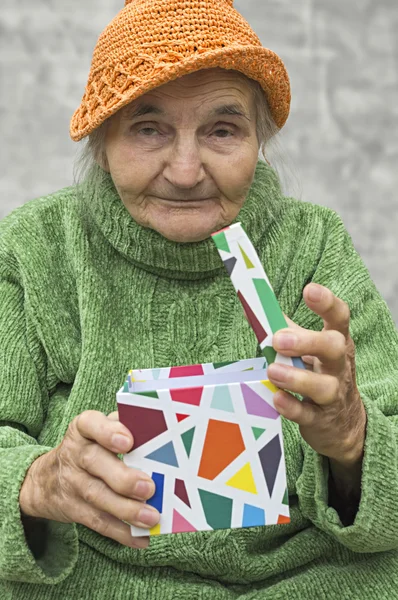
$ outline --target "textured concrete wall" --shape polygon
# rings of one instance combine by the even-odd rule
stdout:
[[[398,321],[397,212],[398,161],[398,0],[362,0],[358,2],[343,0],[236,0],[235,5],[250,22],[266,45],[283,57],[291,78],[293,97],[292,113],[282,138],[291,168],[298,173],[304,199],[330,206],[340,213],[375,281]],[[1,0],[0,25],[0,218],[24,202],[70,184],[72,180],[72,164],[77,146],[68,139],[69,120],[83,94],[92,54],[98,35],[123,5],[123,0],[67,0]]]

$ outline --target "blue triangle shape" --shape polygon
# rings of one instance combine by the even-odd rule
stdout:
[[[163,446],[157,449],[147,456],[145,457],[162,463],[168,464],[172,466],[179,467],[173,444],[171,441]]]
[[[263,509],[248,504],[244,504],[244,508],[242,526],[243,527],[261,526],[265,525],[265,513]]]
[[[155,369],[152,370],[152,371],[154,379],[157,380],[159,377],[161,369],[159,368]]]
[[[216,385],[214,391],[211,406],[213,408],[233,413],[234,409],[228,385]]]

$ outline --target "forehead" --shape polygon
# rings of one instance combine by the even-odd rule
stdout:
[[[168,113],[192,112],[202,115],[207,113],[218,114],[243,114],[248,117],[253,109],[253,92],[246,77],[235,71],[228,71],[221,69],[209,69],[190,74],[168,83],[151,91],[130,103],[120,111],[123,119],[129,119],[152,113],[160,115]]]

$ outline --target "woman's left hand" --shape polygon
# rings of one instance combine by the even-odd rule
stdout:
[[[305,370],[276,363],[271,364],[268,368],[268,379],[282,390],[274,395],[275,408],[286,418],[298,424],[303,438],[317,453],[325,456],[341,465],[351,467],[362,460],[364,447],[366,423],[366,412],[356,385],[355,368],[355,347],[349,332],[350,311],[346,303],[338,298],[328,289],[320,285],[312,283],[305,287],[303,296],[308,307],[324,320],[324,328],[320,333],[302,328],[289,321],[289,328],[276,332],[273,341],[274,349],[286,356],[302,356],[305,363],[312,365],[312,370]],[[283,389],[302,395],[305,400],[301,402],[288,392]]]

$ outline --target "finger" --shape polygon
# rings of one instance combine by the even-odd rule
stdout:
[[[318,358],[325,367],[330,371],[334,373],[339,373],[344,369],[345,365],[347,350],[347,342],[343,334],[334,330],[325,330],[318,332],[303,329],[299,332],[295,330],[287,329],[276,332],[273,339],[273,348],[285,356],[302,356],[308,355]]]
[[[298,325],[288,317],[284,314],[284,317],[286,321],[289,328],[294,329],[300,329],[298,330],[304,329]]]
[[[304,355],[301,357],[306,366],[309,365],[307,366],[313,367],[315,363],[316,359],[316,357],[308,355]]]
[[[86,439],[94,441],[111,451],[117,453],[125,453],[131,450],[134,442],[132,434],[124,425],[117,421],[113,421],[103,414],[98,411],[85,411],[78,416],[72,423],[72,429],[75,427],[78,433]]]
[[[306,303],[309,308],[323,319],[325,329],[338,331],[348,338],[349,336],[350,311],[348,305],[342,300],[338,298],[327,288],[317,284],[311,283],[304,288],[303,296]]]
[[[309,371],[276,363],[272,363],[268,369],[268,376],[270,381],[278,387],[291,392],[297,393],[304,397],[310,397],[317,405],[328,405],[334,402],[338,397],[340,386],[338,379],[332,375],[316,373]]]
[[[283,416],[291,421],[296,423],[300,426],[307,427],[313,426],[318,417],[319,407],[308,402],[301,402],[289,393],[285,391],[278,391],[274,396],[274,405],[277,411]]]
[[[92,443],[85,446],[80,453],[78,466],[91,475],[104,481],[108,487],[118,494],[128,498],[134,498],[142,501],[151,498],[155,492],[155,486],[153,480],[146,474],[140,470],[129,468],[113,454],[98,444]]]
[[[130,526],[111,515],[103,511],[91,508],[81,502],[74,521],[81,524],[102,535],[116,541],[125,546],[136,548],[147,548],[149,544],[149,540],[148,536],[138,537],[132,537]]]
[[[117,494],[113,491],[101,479],[95,478],[85,473],[78,476],[76,483],[76,488],[77,492],[85,503],[98,510],[109,514],[122,521],[135,526],[145,528],[151,528],[159,522],[160,516],[158,511],[154,508],[142,502],[126,498]]]
[[[107,415],[107,418],[113,421],[119,421],[119,415],[118,411],[113,411],[113,412]]]

